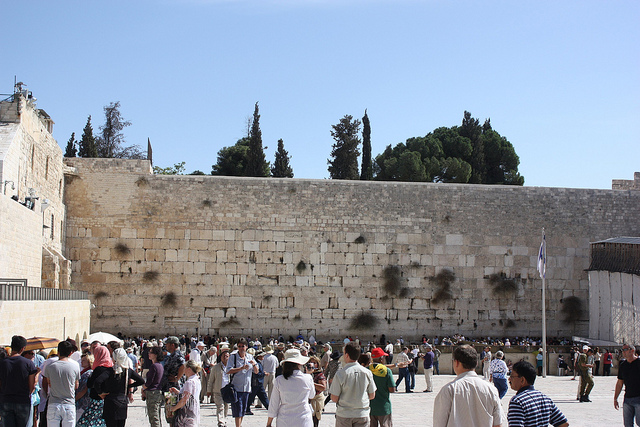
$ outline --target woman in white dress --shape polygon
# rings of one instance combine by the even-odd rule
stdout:
[[[185,365],[185,369],[184,373],[187,378],[180,391],[173,387],[169,390],[175,394],[179,394],[179,401],[171,408],[171,412],[175,413],[175,418],[173,424],[176,427],[198,427],[200,423],[200,410],[199,397],[201,389],[201,383],[198,375],[201,370],[201,366],[194,360],[189,360]],[[177,413],[179,409],[183,409]]]
[[[312,410],[310,401],[316,394],[312,376],[302,372],[301,366],[307,363],[310,357],[302,356],[298,349],[290,349],[285,352],[284,359],[281,363],[283,370],[283,374],[275,379],[268,411],[267,427],[272,427],[272,421],[276,418],[276,427],[288,427],[292,426],[307,427],[313,427]]]

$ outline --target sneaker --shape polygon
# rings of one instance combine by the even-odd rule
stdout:
[[[254,415],[252,411],[248,410],[246,410],[244,414],[245,415]]]
[[[412,390],[408,390],[405,392],[409,393],[413,393],[413,391]]]

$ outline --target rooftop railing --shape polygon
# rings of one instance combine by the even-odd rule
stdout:
[[[0,285],[0,301],[49,301],[72,300],[88,300],[88,292],[84,291],[48,288],[32,287],[8,284],[1,284]],[[5,279],[0,279],[0,283],[2,283]]]

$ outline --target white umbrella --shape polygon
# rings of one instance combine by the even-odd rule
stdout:
[[[123,341],[119,338],[118,337],[108,333],[104,332],[97,332],[88,336],[87,341],[87,342],[91,343],[95,341],[99,341],[103,344],[107,344],[108,342],[115,341],[122,343]]]

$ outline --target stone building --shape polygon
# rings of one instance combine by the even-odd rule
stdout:
[[[85,292],[70,291],[71,262],[64,256],[65,219],[66,209],[63,200],[65,167],[62,160],[62,151],[51,134],[54,123],[44,110],[38,109],[30,92],[23,90],[22,84],[17,84],[13,95],[0,103],[0,260],[0,344],[9,342],[13,334],[28,336],[74,337],[80,338],[89,331],[89,301]]]

